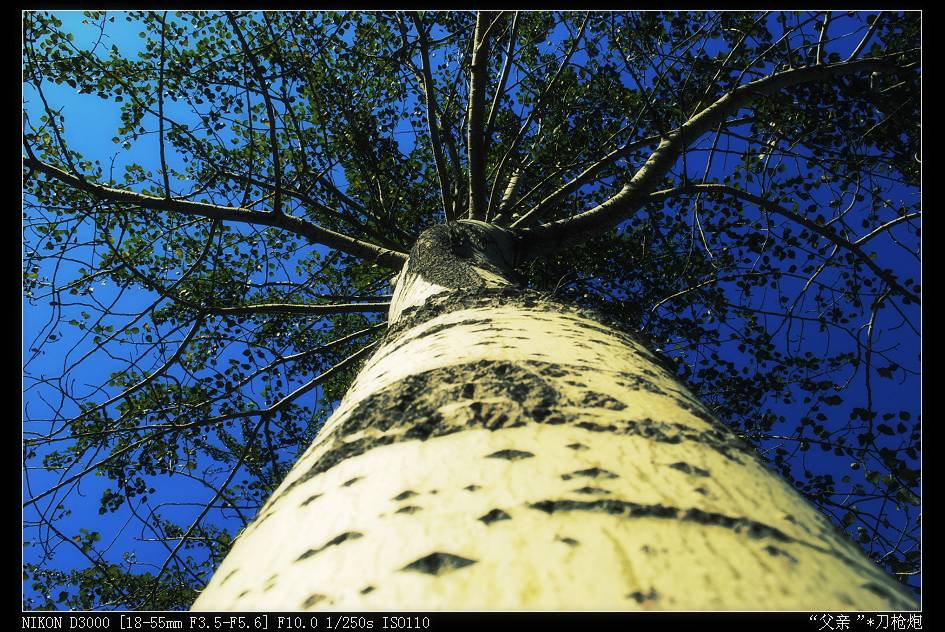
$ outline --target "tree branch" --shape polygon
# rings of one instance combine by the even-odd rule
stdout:
[[[284,194],[296,199],[307,207],[319,211],[347,224],[352,228],[363,233],[367,233],[382,246],[395,249],[404,246],[380,233],[372,226],[359,222],[355,218],[333,208],[313,198],[307,194],[288,186],[283,186],[282,190]],[[243,175],[223,170],[219,174],[232,179],[262,188],[273,189],[274,184],[253,176]],[[402,240],[410,237],[400,229],[391,225],[391,230]],[[354,207],[379,223],[381,220],[378,216],[359,207]]]
[[[261,304],[227,307],[211,307],[195,306],[209,314],[231,316],[240,316],[256,314],[274,314],[314,316],[349,313],[372,313],[385,312],[391,307],[389,303],[359,303],[319,305],[301,304]]]
[[[282,214],[282,179],[281,162],[278,148],[275,113],[263,74],[253,53],[249,47],[234,15],[230,12],[226,12],[226,16],[243,49],[244,53],[250,61],[256,81],[259,86],[259,90],[264,99],[269,125],[269,132],[275,184],[275,194],[273,204],[273,211],[278,214]]]
[[[869,241],[898,224],[902,222],[920,217],[921,213],[917,212],[900,216],[878,227],[866,235],[858,239],[854,244],[859,246]]]
[[[127,398],[166,372],[169,368],[175,364],[191,341],[196,333],[203,324],[205,316],[201,313],[195,320],[193,325],[170,358],[157,369],[132,386],[91,409],[84,411],[69,422],[73,423],[109,406],[118,401]]]
[[[484,136],[484,141],[487,152],[493,131],[498,112],[500,108],[501,99],[504,95],[506,83],[510,72],[514,49],[517,37],[519,13],[516,11],[513,17],[504,63],[492,102],[485,127]]]
[[[660,136],[651,136],[627,143],[611,152],[595,163],[586,168],[574,178],[544,198],[511,224],[512,228],[524,228],[532,225],[557,206],[561,200],[595,178],[604,168],[627,156],[635,150],[660,142]]]
[[[873,22],[869,26],[866,33],[854,50],[849,56],[846,61],[850,61],[855,60],[865,47],[874,33],[879,23],[883,13],[878,13],[874,18]]]
[[[230,316],[242,316],[256,314],[277,314],[315,316],[348,313],[369,313],[386,312],[390,306],[390,302],[370,303],[329,304],[325,305],[311,304],[292,304],[278,303],[220,307],[196,303],[173,293],[139,271],[111,243],[106,242],[109,247],[122,261],[127,270],[147,287],[185,307],[196,310],[203,314]]]
[[[870,255],[864,252],[859,246],[859,242],[852,242],[826,227],[773,202],[737,188],[719,184],[701,184],[693,183],[672,189],[654,192],[648,196],[649,201],[659,201],[675,196],[696,192],[717,193],[726,194],[746,200],[762,209],[789,219],[803,226],[812,232],[848,251],[868,267],[894,291],[918,303],[920,299],[918,295],[902,286],[889,272],[879,267]]]
[[[400,269],[407,258],[406,253],[388,249],[329,230],[292,215],[270,213],[204,203],[162,198],[92,183],[33,158],[25,157],[23,161],[25,165],[74,188],[85,191],[104,201],[132,204],[143,208],[221,220],[276,227],[308,239],[312,242],[324,245],[395,270]]]
[[[827,33],[832,15],[830,11],[825,11],[823,24],[821,26],[818,42],[816,47],[815,60],[815,64],[819,65],[823,63],[825,46],[827,39]]]
[[[263,418],[256,423],[249,435],[243,439],[243,448],[239,458],[227,477],[219,487],[213,497],[204,507],[164,561],[154,579],[154,586],[150,595],[153,608],[153,600],[159,585],[159,581],[170,563],[176,556],[187,540],[197,528],[203,519],[217,501],[223,495],[226,488],[232,481],[244,463],[254,442],[260,428],[267,419]]]
[[[643,204],[651,201],[648,195],[665,176],[683,150],[702,135],[757,98],[772,95],[783,89],[799,84],[827,80],[860,71],[895,72],[897,67],[885,59],[871,58],[861,60],[786,70],[737,87],[721,97],[662,138],[657,148],[618,193],[598,206],[573,217],[520,231],[523,249],[521,256],[531,258],[545,254],[549,248],[555,250],[579,243],[610,230],[633,213]]]
[[[467,133],[467,147],[469,167],[469,219],[484,221],[486,217],[486,192],[484,138],[484,119],[485,97],[488,69],[488,51],[487,26],[483,23],[484,13],[478,11],[475,26],[470,74]]]
[[[437,174],[440,186],[442,202],[447,221],[456,221],[456,217],[451,194],[451,186],[447,173],[442,144],[439,133],[439,126],[437,114],[435,88],[429,60],[429,48],[426,34],[422,22],[416,13],[412,11],[411,16],[418,34],[422,69],[421,78],[423,83],[427,120]]]
[[[120,456],[150,441],[170,432],[178,432],[192,428],[210,425],[231,419],[272,415],[325,380],[362,357],[377,344],[377,340],[368,344],[287,395],[267,408],[228,413],[183,424],[172,424],[154,428],[155,432],[125,446],[103,458],[79,472],[25,501],[22,506],[27,507],[104,465],[116,459]]]
[[[170,198],[172,195],[169,180],[169,172],[166,159],[165,147],[164,108],[164,72],[165,68],[166,26],[165,22],[167,13],[165,10],[161,18],[160,64],[159,68],[158,89],[158,124],[159,154],[165,193],[165,197]]]
[[[498,201],[494,199],[497,195],[499,188],[504,180],[509,161],[516,151],[533,120],[544,104],[546,97],[550,94],[565,68],[576,51],[585,31],[589,17],[585,16],[578,33],[565,56],[562,60],[555,73],[536,99],[535,105],[529,113],[514,139],[500,161],[494,178],[490,197],[489,208],[491,212]]]

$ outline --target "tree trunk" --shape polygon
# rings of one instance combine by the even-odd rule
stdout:
[[[193,607],[198,610],[415,609],[798,609],[802,610],[913,609],[913,599],[719,421],[642,344],[587,314],[514,286],[515,240],[510,234],[477,221],[433,227],[420,238],[399,278],[392,305],[389,332],[321,432],[231,550]]]

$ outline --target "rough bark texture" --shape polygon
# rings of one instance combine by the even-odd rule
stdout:
[[[912,609],[912,599],[785,482],[762,465],[753,450],[717,420],[675,379],[662,360],[634,339],[591,316],[514,286],[514,238],[479,222],[438,226],[421,237],[399,279],[388,334],[316,439],[233,548],[193,607],[198,610],[415,609],[798,609],[803,610]]]

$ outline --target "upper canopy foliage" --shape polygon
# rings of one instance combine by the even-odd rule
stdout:
[[[233,540],[315,434],[383,329],[391,279],[419,234],[434,223],[471,216],[516,229],[528,283],[564,300],[595,306],[669,356],[692,389],[882,565],[917,589],[919,561],[918,269],[919,253],[919,17],[918,13],[332,12],[90,12],[80,15],[32,12],[24,14],[24,187],[26,608],[180,608],[189,605]]]

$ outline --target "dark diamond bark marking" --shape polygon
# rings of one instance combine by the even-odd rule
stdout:
[[[306,506],[315,500],[322,496],[322,494],[314,494],[308,498],[300,504],[300,508]]]
[[[657,504],[647,505],[618,499],[600,499],[583,501],[573,500],[549,500],[528,504],[530,508],[552,514],[557,512],[574,511],[590,511],[631,518],[645,517],[677,519],[708,525],[712,525],[730,529],[737,533],[743,533],[752,538],[769,538],[783,542],[795,542],[799,541],[776,528],[744,517],[734,517],[715,512],[708,512],[697,508],[683,509],[671,506]]]
[[[557,537],[556,539],[561,542],[570,546],[576,546],[580,543],[577,540],[569,537]]]
[[[580,451],[589,449],[586,445],[579,443],[573,443],[565,446],[573,450]]]
[[[651,588],[649,592],[645,594],[639,591],[632,592],[626,596],[641,604],[645,601],[652,601],[658,599],[658,594],[655,590]]]
[[[591,511],[631,517],[641,517],[645,516],[671,518],[678,516],[679,509],[675,507],[659,505],[644,505],[628,501],[605,499],[599,500],[580,501],[572,500],[546,500],[530,504],[530,507],[550,514],[563,511]]]
[[[348,487],[352,485],[362,479],[362,477],[355,477],[347,481],[342,484],[343,487]]]
[[[597,467],[589,468],[588,469],[580,470],[568,474],[564,474],[560,477],[564,480],[570,480],[577,477],[598,478],[613,479],[618,477],[618,475],[606,470]]]
[[[406,571],[408,570],[438,576],[475,563],[477,561],[451,554],[440,552],[434,552],[411,563],[401,569]]]
[[[790,560],[791,562],[796,563],[798,562],[797,558],[796,558],[788,552],[780,548],[776,547],[772,545],[767,545],[763,550],[773,557],[783,556]]]
[[[367,594],[375,590],[374,586],[369,585],[360,590],[361,595],[362,594]]]
[[[412,505],[408,505],[397,510],[395,513],[409,514],[413,514],[423,509],[418,506]]]
[[[691,475],[707,477],[711,476],[710,472],[706,470],[684,462],[678,462],[670,465],[670,467]]]
[[[332,539],[322,546],[316,549],[309,549],[297,558],[296,562],[302,561],[332,546],[338,545],[348,540],[354,540],[363,537],[363,534],[359,532],[345,532]]]
[[[590,407],[605,408],[611,410],[622,410],[628,407],[624,403],[607,394],[590,391],[587,391],[582,399],[581,404],[586,407]]]
[[[328,599],[328,597],[322,594],[311,594],[306,598],[302,604],[302,608],[308,608],[324,600]]]
[[[610,494],[612,491],[602,488],[589,486],[585,486],[574,490],[575,493],[586,494]]]
[[[495,458],[508,460],[512,461],[517,460],[534,457],[534,454],[529,452],[511,449],[506,449],[487,455],[486,458]]]
[[[391,500],[400,501],[417,495],[417,493],[411,490],[406,490],[393,497],[394,498]]]
[[[511,516],[500,509],[496,508],[477,519],[488,525],[497,521],[512,519]]]
[[[472,492],[473,492],[481,488],[482,487],[474,484],[471,484],[467,486],[462,489]]]

